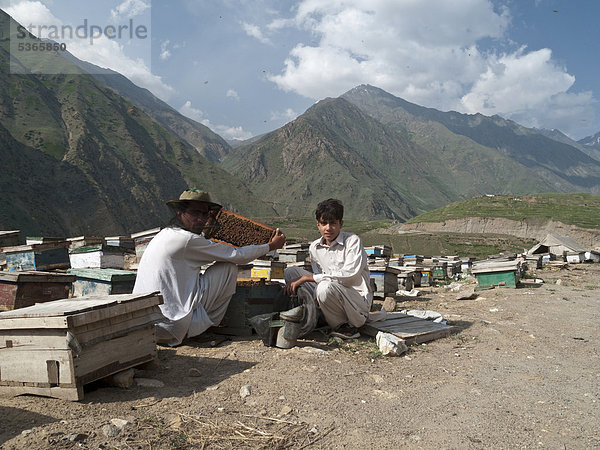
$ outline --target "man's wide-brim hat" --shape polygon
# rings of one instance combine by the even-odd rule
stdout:
[[[193,201],[197,201],[206,203],[210,205],[215,208],[221,208],[222,206],[214,200],[210,193],[205,191],[202,191],[198,189],[188,189],[183,192],[180,196],[178,200],[172,200],[167,202],[167,206],[175,206],[179,204],[188,202]]]

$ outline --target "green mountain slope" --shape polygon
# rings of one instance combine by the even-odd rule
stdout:
[[[77,74],[77,69],[71,66],[68,71],[73,75],[11,74],[8,69],[9,54],[8,39],[0,41],[0,131],[2,135],[2,164],[0,178],[5,186],[0,192],[0,201],[4,205],[0,219],[0,229],[20,228],[26,233],[74,235],[79,234],[114,234],[129,233],[164,224],[169,217],[164,201],[177,197],[187,186],[195,186],[213,191],[227,207],[248,214],[272,215],[273,211],[256,197],[237,179],[204,158],[190,145],[163,127],[138,108],[87,74]],[[73,65],[59,54],[50,54],[38,56],[35,64]],[[0,10],[0,28],[7,37],[10,18]]]
[[[413,218],[406,223],[433,222],[442,222],[453,219],[463,219],[471,217],[500,218],[539,224],[552,220],[584,228],[600,230],[600,196],[592,194],[557,194],[536,194],[523,196],[501,195],[476,197],[467,201],[453,203]]]
[[[411,143],[406,136],[388,129],[345,100],[340,98],[320,101],[295,120],[255,142],[235,149],[223,160],[223,167],[239,177],[264,199],[272,202],[281,215],[304,216],[311,215],[317,202],[334,195],[345,202],[348,218],[359,219],[386,218],[407,219],[419,211],[431,210],[431,205],[440,206],[456,198],[456,193],[447,189],[443,182],[427,175],[428,167],[421,162],[425,150]]]
[[[176,135],[190,144],[202,155],[212,162],[219,162],[231,149],[230,145],[222,138],[204,125],[184,116],[163,101],[159,99],[146,89],[139,87],[122,75],[109,69],[104,69],[89,63],[73,58],[74,62],[85,71],[89,73],[104,85],[113,89],[121,96],[140,108],[147,114]]]
[[[471,173],[478,174],[487,168],[488,172],[481,179],[491,181],[487,191],[520,193],[552,191],[557,192],[585,191],[595,193],[600,193],[600,163],[573,146],[549,138],[532,129],[526,128],[497,116],[487,117],[480,114],[468,115],[452,112],[444,112],[415,105],[372,86],[363,85],[355,88],[342,96],[388,126],[409,130],[413,135],[415,142],[433,150],[445,166],[461,160],[467,163]],[[486,192],[478,188],[479,193]]]

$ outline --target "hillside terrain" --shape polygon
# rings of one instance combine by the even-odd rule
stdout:
[[[70,55],[73,62],[90,74],[104,85],[114,90],[121,96],[141,109],[164,127],[189,144],[208,160],[215,163],[221,160],[230,150],[230,145],[222,138],[207,127],[181,114],[176,110],[155,96],[149,90],[137,86],[124,76],[109,69],[104,69],[87,62],[75,58]]]
[[[342,96],[392,129],[408,130],[415,142],[434,151],[439,165],[447,171],[449,177],[458,178],[461,174],[455,170],[457,165],[468,167],[465,183],[475,183],[479,194],[490,193],[509,193],[520,194],[540,192],[582,192],[600,193],[600,162],[584,153],[577,148],[547,137],[533,129],[527,128],[498,116],[488,117],[478,114],[471,115],[454,112],[443,112],[413,104],[372,86],[364,85],[353,89]],[[482,181],[488,181],[488,191],[482,190]],[[536,183],[537,187],[532,189],[532,183]]]
[[[390,232],[404,232],[414,230],[432,232],[493,234],[506,234],[528,239],[541,240],[548,234],[563,235],[569,236],[582,245],[593,248],[600,245],[600,196],[589,194],[536,194],[519,197],[504,195],[485,196],[477,197],[465,202],[457,202],[413,218],[404,224],[391,227]]]
[[[212,191],[227,207],[250,217],[310,218],[318,201],[335,196],[345,202],[347,220],[406,220],[451,203],[486,194],[524,195],[539,192],[600,192],[600,161],[594,158],[599,151],[595,136],[576,143],[558,132],[530,129],[498,117],[443,112],[410,103],[372,86],[360,85],[339,97],[321,100],[293,121],[270,133],[231,145],[203,125],[185,117],[145,89],[139,88],[120,74],[91,65],[69,55],[47,52],[12,56],[13,67],[33,69],[33,73],[14,74],[9,72],[9,37],[4,37],[0,43],[0,133],[2,158],[11,161],[3,166],[1,200],[10,206],[0,212],[0,229],[20,228],[27,234],[124,234],[163,224],[169,217],[163,202],[178,195],[186,187],[199,187]],[[0,11],[1,36],[9,36],[9,17]],[[62,75],[41,74],[51,68]]]
[[[240,181],[199,154],[195,148],[166,129],[137,107],[57,53],[36,55],[35,64],[57,66],[63,74],[11,74],[9,70],[9,39],[4,39],[0,44],[0,156],[2,160],[0,200],[4,206],[0,213],[0,229],[21,229],[24,233],[69,235],[86,234],[124,234],[162,225],[170,218],[164,201],[175,198],[189,186],[211,189],[227,207],[246,213],[252,211],[272,215],[273,211],[256,197]],[[7,37],[11,18],[0,10],[0,28]]]

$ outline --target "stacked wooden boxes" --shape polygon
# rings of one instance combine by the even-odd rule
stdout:
[[[375,290],[374,294],[379,296],[394,295],[398,289],[398,274],[402,272],[398,267],[378,265],[369,265],[370,277],[375,283]]]
[[[79,237],[66,238],[69,243],[69,250],[71,251],[79,248],[84,247],[101,244],[104,240],[100,237],[78,236]]]
[[[59,269],[68,269],[70,266],[68,250],[69,243],[65,240],[60,241],[50,241],[46,243],[32,244],[10,247],[5,247],[3,251],[6,257],[6,264],[9,271],[45,271]]]
[[[135,282],[136,276],[136,272],[117,269],[101,269],[87,268],[75,269],[71,268],[67,272],[76,278],[72,286],[72,296],[79,297],[91,295],[103,295],[128,294],[132,292]]]
[[[0,272],[0,311],[12,310],[27,307],[39,303],[62,299],[68,297],[71,290],[72,283],[76,278],[72,275],[46,272],[32,271],[26,272]]]
[[[73,400],[83,400],[83,385],[137,365],[154,360],[156,356],[156,345],[154,324],[163,317],[158,306],[163,301],[159,294],[128,295],[58,300],[17,310],[0,313],[0,394],[8,395],[35,394]]]
[[[278,255],[278,260],[282,262],[295,264],[304,262],[309,256],[309,243],[301,243],[299,244],[295,244],[287,245],[283,248],[277,251]]]
[[[6,267],[6,257],[3,250],[3,247],[10,247],[17,246],[22,244],[20,230],[12,230],[10,231],[0,231],[0,271]]]
[[[251,262],[252,266],[250,276],[252,278],[256,278],[260,279],[263,278],[269,281],[272,280],[280,280],[284,278],[284,271],[286,267],[286,263],[282,262],[275,261],[269,260],[255,260]]]
[[[161,228],[160,227],[132,234],[131,237],[134,242],[137,263],[139,263],[145,250],[152,239],[160,232]]]
[[[284,294],[284,284],[276,282],[254,281],[242,281],[238,280],[236,291],[232,297],[225,315],[219,327],[213,330],[223,334],[239,335],[248,336],[252,335],[252,328],[247,320],[254,316],[274,312],[285,311],[291,307],[289,297]]]
[[[479,289],[486,289],[496,286],[512,288],[517,288],[523,268],[521,261],[513,260],[488,260],[486,261],[479,261],[474,264],[471,272],[476,276]]]
[[[103,268],[124,269],[125,256],[127,249],[121,247],[104,244],[101,240],[100,244],[76,248],[69,251],[69,255],[71,268],[79,269],[84,268]]]
[[[392,248],[388,246],[382,245],[376,245],[374,246],[366,247],[364,251],[368,254],[366,255],[385,258],[390,258],[392,254]]]

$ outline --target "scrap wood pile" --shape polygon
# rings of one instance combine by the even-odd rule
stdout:
[[[305,423],[277,418],[240,414],[236,418],[229,414],[224,415],[222,419],[200,415],[192,415],[180,413],[166,425],[169,430],[177,433],[177,438],[182,446],[225,449],[239,448],[300,449],[310,447],[322,439],[331,432],[333,427],[319,432]],[[147,422],[146,427],[156,427],[157,423]]]

